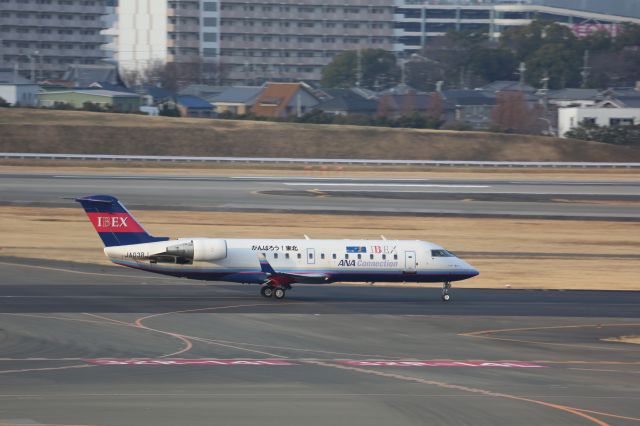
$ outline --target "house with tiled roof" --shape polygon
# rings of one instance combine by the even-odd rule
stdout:
[[[176,98],[176,105],[182,117],[187,117],[214,118],[214,106],[207,101],[197,96],[189,95],[178,95]]]
[[[361,115],[374,115],[377,111],[377,100],[363,97],[360,93],[350,89],[326,89],[325,92],[328,98],[315,107],[329,114],[340,115],[358,114]]]
[[[216,108],[217,114],[228,113],[235,115],[242,115],[247,114],[257,98],[264,88],[261,86],[234,86],[228,88],[219,94],[209,99],[209,100]]]
[[[319,100],[312,92],[311,88],[303,83],[267,83],[265,87],[256,99],[252,109],[253,113],[259,116],[270,117],[277,117],[300,116],[314,109],[319,104]]]

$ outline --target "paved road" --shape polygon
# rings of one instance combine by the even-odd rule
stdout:
[[[0,204],[64,206],[73,204],[61,198],[100,193],[112,194],[120,198],[132,209],[165,209],[243,211],[276,211],[416,215],[501,216],[625,220],[640,220],[640,182],[583,181],[451,180],[412,180],[282,177],[269,178],[234,176],[224,177],[148,176],[120,175],[102,176],[78,174],[70,175],[38,174],[0,174]]]
[[[437,289],[334,286],[296,286],[282,302],[260,298],[256,286],[206,284],[150,275],[121,268],[0,258],[0,424],[131,425],[280,425],[285,424],[430,425],[540,425],[623,425],[640,423],[640,346],[601,340],[610,337],[640,334],[640,292],[575,292],[456,289],[452,304],[441,303]]]

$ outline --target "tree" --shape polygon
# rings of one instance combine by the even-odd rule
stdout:
[[[104,112],[104,109],[98,104],[88,101],[83,103],[83,105],[82,109],[86,111],[97,112]]]
[[[510,50],[503,48],[479,48],[474,50],[470,53],[469,60],[469,71],[480,78],[484,84],[498,80],[512,80],[514,71],[518,66],[518,61]]]
[[[11,106],[4,98],[0,97],[0,107],[9,107]]]
[[[428,118],[437,120],[441,120],[442,116],[444,112],[444,103],[442,95],[438,92],[432,92],[430,97],[429,102],[427,109],[426,114]]]
[[[122,79],[128,87],[147,83],[158,85],[172,92],[176,92],[191,84],[218,84],[228,77],[228,67],[224,64],[208,61],[197,58],[187,62],[169,62],[155,61],[151,63],[144,69],[140,70],[134,69],[121,71],[120,75]]]
[[[441,81],[448,87],[464,88],[480,83],[470,71],[471,58],[473,51],[489,46],[486,34],[481,32],[455,31],[450,31],[443,37],[437,37],[426,44],[420,55],[427,59],[425,66],[427,75],[426,79],[429,83],[428,90],[433,90],[437,82]]]
[[[543,111],[541,107],[537,105],[532,107],[528,106],[524,99],[523,92],[509,91],[507,92],[501,92],[497,94],[496,105],[492,112],[492,123],[498,130],[503,131],[522,133],[541,133],[544,123],[541,119]]]
[[[589,83],[590,87],[602,88],[620,86],[629,86],[640,80],[640,49],[626,48],[619,51],[603,51],[592,54],[589,64],[591,68]]]
[[[623,145],[631,145],[640,146],[640,125],[598,126],[596,123],[582,122],[578,127],[574,128],[565,134],[566,137],[570,138],[614,144]]]
[[[582,63],[582,56],[575,50],[568,49],[562,45],[553,43],[555,44],[546,44],[539,49],[528,58],[526,62],[527,71],[526,74],[526,80],[530,85],[539,86],[541,80],[547,76],[549,79],[549,88],[556,89],[579,86],[581,79],[580,70]]]
[[[391,95],[386,94],[381,96],[378,102],[377,115],[379,117],[388,117],[392,111],[393,107],[393,100]]]
[[[349,51],[343,52],[335,56],[331,62],[323,68],[321,82],[324,87],[340,87],[344,88],[356,86],[358,78],[358,67],[360,66],[361,79],[360,83],[360,87],[377,90],[392,86],[399,82],[400,74],[400,70],[396,63],[396,59],[393,53],[380,49],[362,49],[358,55],[358,51]]]
[[[501,46],[513,52],[517,61],[526,62],[527,69],[526,80],[531,85],[538,86],[543,77],[549,77],[549,88],[561,88],[578,85],[580,78],[580,69],[582,62],[583,51],[578,39],[568,27],[552,22],[537,20],[525,27],[511,28],[505,30],[501,38]]]
[[[621,32],[616,38],[614,44],[616,48],[621,49],[628,47],[640,47],[640,25],[631,23],[623,23]]]

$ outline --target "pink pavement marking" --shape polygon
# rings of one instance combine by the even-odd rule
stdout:
[[[83,359],[87,363],[95,365],[117,365],[121,366],[132,365],[149,365],[164,366],[187,365],[232,366],[294,366],[303,364],[303,361],[284,359],[215,359],[211,358],[189,359],[154,358],[97,358],[95,359]],[[473,360],[363,360],[342,359],[329,361],[339,364],[362,367],[462,367],[485,368],[547,368],[545,366],[523,361],[504,360],[498,361]]]
[[[546,368],[543,366],[527,362],[517,361],[482,361],[478,360],[468,361],[438,360],[424,360],[408,361],[386,360],[337,360],[338,363],[354,366],[367,367],[464,367],[487,368]]]
[[[161,365],[165,366],[182,365],[201,365],[224,366],[283,366],[298,365],[290,361],[279,359],[162,359],[140,358],[124,359],[100,358],[98,359],[85,359],[84,361],[91,364],[100,365]]]

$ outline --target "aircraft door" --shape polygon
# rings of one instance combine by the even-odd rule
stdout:
[[[407,273],[415,273],[416,271],[416,255],[414,251],[405,251],[405,265],[404,272]]]
[[[307,264],[315,264],[315,249],[313,248],[307,248]]]

